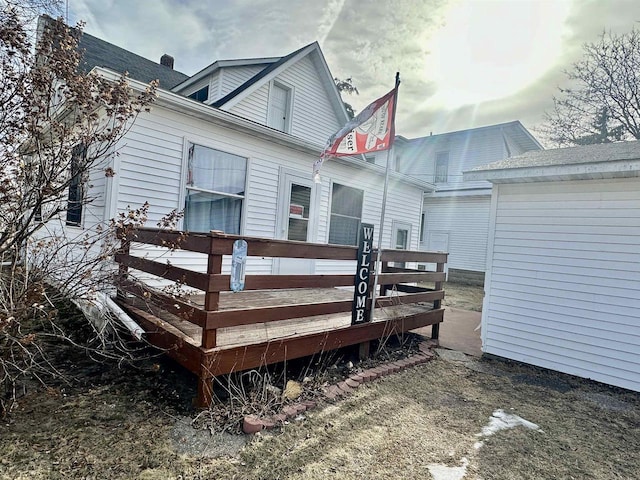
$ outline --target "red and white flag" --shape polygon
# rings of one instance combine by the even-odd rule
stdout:
[[[398,87],[396,86],[393,90],[370,104],[332,136],[328,141],[319,159],[313,163],[314,180],[319,181],[319,172],[323,162],[326,158],[356,155],[390,149],[395,135],[394,120],[395,105]]]

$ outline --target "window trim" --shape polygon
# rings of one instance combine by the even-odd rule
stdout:
[[[291,134],[295,90],[294,86],[279,79],[274,79],[269,82],[268,100],[267,104],[266,121],[266,126],[275,130],[281,131],[269,125],[269,120],[272,108],[273,94],[274,86],[287,90],[288,94],[288,100],[287,111],[283,133]]]
[[[194,139],[193,137],[183,136],[183,143],[182,168],[181,174],[177,210],[184,213],[186,204],[187,190],[189,188],[197,189],[201,192],[228,196],[236,198],[236,194],[223,193],[205,189],[198,189],[198,187],[190,187],[187,183],[188,172],[189,150],[190,145],[192,144],[245,158],[246,164],[244,192],[243,201],[243,206],[241,214],[239,230],[241,235],[245,235],[247,212],[247,203],[249,196],[249,181],[252,159],[244,153],[240,153],[227,148],[223,148],[210,142],[199,139]],[[183,215],[177,223],[176,228],[179,230],[185,230],[185,219]]]
[[[334,186],[337,185],[355,190],[362,192],[362,201],[360,207],[360,212],[359,225],[357,231],[359,231],[359,227],[363,220],[362,219],[364,211],[365,197],[365,189],[358,188],[353,186],[338,182],[331,181],[331,186],[329,194],[328,217],[327,232],[326,243],[329,245],[344,245],[346,244],[330,243],[331,222],[333,215],[339,216],[345,218],[357,218],[350,216],[336,213],[335,215],[332,211],[332,203],[334,191]],[[350,244],[347,244],[347,246],[357,246],[358,239],[356,238],[354,243]]]

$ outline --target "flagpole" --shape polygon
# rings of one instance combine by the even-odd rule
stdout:
[[[393,158],[394,147],[393,146],[387,150],[387,155],[382,205],[379,230],[378,239],[378,248],[377,255],[375,259],[375,273],[370,314],[370,321],[373,321],[375,308],[376,296],[379,279],[379,275],[382,264],[381,259],[383,235],[383,229],[385,217],[391,159]],[[400,82],[400,75],[397,71],[395,79],[395,100],[393,105],[392,120],[392,125],[395,125],[395,121],[396,109],[398,101],[398,89]],[[395,135],[395,128],[391,135]]]

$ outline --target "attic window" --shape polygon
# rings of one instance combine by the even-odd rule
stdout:
[[[436,154],[435,167],[435,174],[434,183],[447,183],[448,179],[449,152],[440,152]]]
[[[291,89],[286,86],[279,83],[274,82],[271,84],[268,111],[268,126],[283,132],[290,132],[290,123],[291,101],[292,93]]]
[[[203,88],[195,92],[188,96],[188,97],[197,101],[204,102],[208,99],[209,93],[209,87],[208,85]]]

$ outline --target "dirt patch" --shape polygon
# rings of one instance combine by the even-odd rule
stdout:
[[[197,413],[189,407],[195,388],[194,378],[167,360],[159,360],[157,370],[136,370],[103,365],[72,387],[61,386],[54,390],[34,392],[20,399],[19,408],[0,425],[0,479],[112,478],[171,479],[183,478],[256,479],[360,479],[428,479],[433,465],[460,467],[467,458],[466,478],[502,479],[577,478],[603,479],[640,477],[640,395],[517,363],[492,360],[453,362],[438,359],[360,387],[348,398],[335,404],[327,404],[276,430],[249,438],[212,433],[208,428],[193,430],[190,423]],[[517,427],[482,438],[483,446],[476,448],[480,433],[498,409],[539,425],[541,432]]]
[[[467,310],[476,311],[480,312],[482,309],[484,294],[484,287],[480,286],[462,284],[450,282],[444,282],[443,287],[445,291],[445,297],[442,303],[446,306]]]

